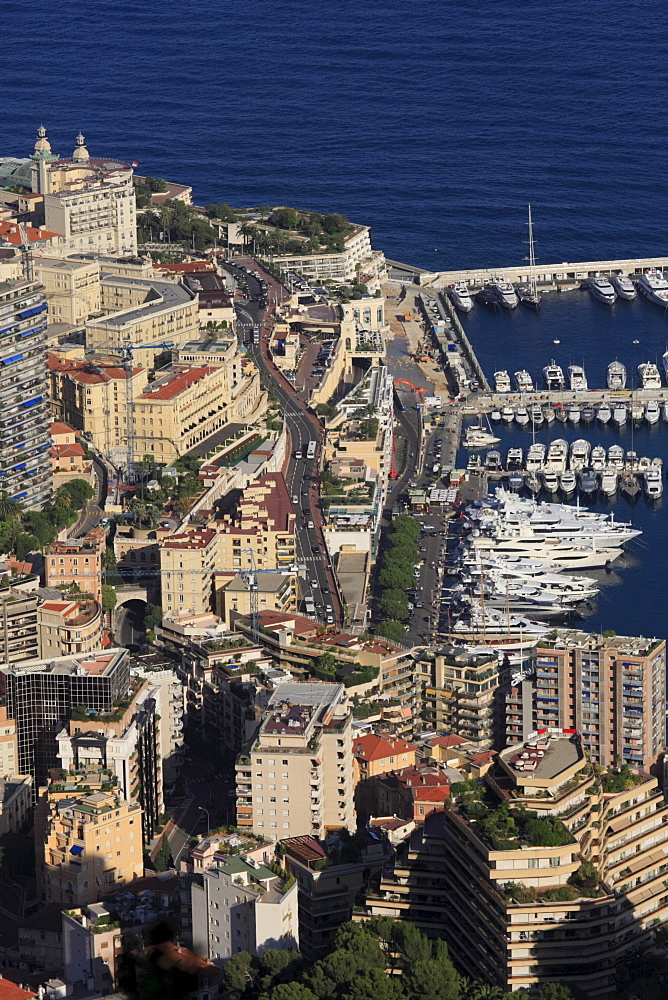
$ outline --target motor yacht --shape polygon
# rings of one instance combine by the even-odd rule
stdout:
[[[650,460],[648,456],[641,456],[638,461],[637,466],[638,472],[643,474],[649,469],[651,464]]]
[[[662,410],[662,417],[664,422],[668,422],[668,401],[667,401],[663,403]]]
[[[495,391],[498,393],[507,393],[511,391],[511,384],[510,377],[507,370],[500,370],[494,373],[495,387]]]
[[[529,492],[534,496],[540,492],[542,484],[535,472],[533,472],[525,479],[525,485]]]
[[[608,464],[620,471],[624,469],[624,450],[620,445],[614,444],[608,450]]]
[[[490,420],[493,422],[500,422],[502,418],[501,410],[497,409],[493,409],[490,413]]]
[[[567,413],[566,409],[563,404],[557,403],[554,408],[556,422],[565,423],[567,420]]]
[[[595,417],[595,411],[593,406],[588,405],[581,408],[581,418],[584,423],[588,424],[592,423]]]
[[[620,557],[622,550],[618,547],[604,547],[588,541],[578,543],[564,542],[553,539],[546,540],[536,539],[511,538],[493,541],[495,554],[514,554],[541,561],[553,563],[563,568],[586,569],[594,569],[603,567]]]
[[[636,500],[640,490],[636,477],[631,471],[626,471],[621,474],[620,481],[620,492],[626,496],[630,500]]]
[[[506,463],[509,471],[518,470],[522,469],[524,453],[522,448],[515,446],[508,450]]]
[[[663,459],[660,457],[656,457],[651,460],[651,464],[652,466],[657,468],[662,469],[663,465]]]
[[[528,472],[536,472],[542,469],[545,463],[546,449],[545,444],[539,442],[531,445],[528,449],[526,463],[526,468]]]
[[[626,272],[621,272],[620,274],[612,276],[610,281],[619,298],[630,301],[636,298],[637,292],[635,285]]]
[[[579,423],[581,416],[581,411],[578,405],[573,403],[568,406],[567,415],[569,422],[575,424]]]
[[[456,309],[463,312],[468,313],[473,307],[473,301],[470,295],[468,287],[464,282],[458,282],[448,286],[447,292]]]
[[[645,407],[645,418],[648,424],[652,425],[658,423],[661,413],[659,403],[655,400],[650,400]]]
[[[593,297],[607,305],[612,305],[616,301],[617,295],[615,289],[607,278],[598,275],[594,278],[589,280],[588,287]]]
[[[601,402],[596,409],[596,415],[597,419],[601,424],[606,425],[610,421],[612,414],[609,404],[606,402]]]
[[[555,408],[549,405],[543,408],[544,419],[548,424],[552,423],[555,419]]]
[[[594,471],[584,470],[579,473],[579,486],[582,493],[586,496],[591,496],[598,490],[598,476]]]
[[[502,279],[497,279],[491,282],[489,286],[497,301],[502,308],[510,310],[516,308],[520,302],[512,284]]]
[[[643,422],[645,413],[645,407],[642,402],[636,400],[632,400],[630,410],[631,419],[636,427],[638,426]]]
[[[563,439],[556,439],[549,444],[545,464],[546,468],[558,473],[565,471],[568,457],[568,443]]]
[[[564,376],[562,368],[552,359],[549,364],[543,370],[543,374],[546,386],[549,391],[563,391],[565,384]]]
[[[588,465],[590,454],[590,443],[584,439],[578,439],[570,445],[570,460],[569,465],[571,471],[578,472]]]
[[[539,404],[534,404],[530,410],[530,418],[532,423],[535,427],[539,427],[543,425],[544,421],[544,415],[542,409]]]
[[[607,387],[611,390],[623,390],[626,386],[627,374],[625,366],[620,361],[613,361],[608,365],[607,374]]]
[[[564,471],[560,477],[560,490],[567,495],[572,494],[575,490],[577,483],[575,474],[569,471]]]
[[[524,476],[518,471],[512,471],[508,477],[508,485],[510,489],[515,492],[521,491],[524,485]]]
[[[601,492],[606,496],[612,496],[616,493],[618,486],[618,481],[619,475],[617,470],[611,467],[607,467],[601,472],[600,485]]]
[[[659,389],[662,387],[661,378],[657,366],[651,362],[648,362],[638,365],[638,372],[643,389]]]
[[[521,406],[516,409],[515,416],[516,422],[521,426],[526,426],[529,422],[529,413],[526,407]]]
[[[568,368],[569,384],[571,391],[586,391],[588,388],[588,383],[585,371],[583,367],[578,365],[570,365]]]
[[[534,388],[532,377],[526,370],[521,370],[516,372],[515,373],[515,378],[518,392],[531,392]]]
[[[613,408],[612,413],[612,419],[613,423],[620,427],[626,423],[628,415],[628,411],[627,406],[623,403],[616,403]]]
[[[661,270],[653,268],[642,274],[638,282],[637,288],[639,293],[648,300],[665,308],[668,307],[668,281]]]
[[[500,439],[489,432],[477,426],[469,426],[464,437],[463,446],[468,449],[483,449],[499,443]]]
[[[493,449],[487,452],[485,460],[485,468],[490,472],[499,472],[502,468],[502,460],[500,451],[496,449]]]
[[[503,422],[507,423],[511,423],[515,416],[514,409],[509,405],[505,405],[501,411],[501,418]]]
[[[662,496],[663,490],[663,486],[661,470],[651,465],[644,473],[644,491],[649,500],[657,500]]]
[[[606,449],[600,445],[593,446],[591,453],[590,462],[592,470],[599,472],[605,468],[607,459]]]
[[[559,483],[557,473],[549,469],[545,469],[542,474],[543,480],[543,486],[546,491],[550,493],[555,493],[558,491]]]
[[[668,350],[666,350],[662,356],[662,366],[665,379],[668,384]]]
[[[475,452],[469,456],[467,464],[467,471],[472,472],[478,472],[482,471],[482,458],[480,454]]]
[[[633,472],[637,471],[639,467],[639,459],[637,453],[633,450],[629,450],[626,454],[624,465],[624,469]]]

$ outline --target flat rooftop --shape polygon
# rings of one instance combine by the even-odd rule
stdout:
[[[101,280],[110,279],[115,285],[124,284],[131,286],[144,286],[147,290],[147,298],[141,305],[134,308],[125,309],[88,321],[90,325],[115,326],[120,328],[144,321],[152,313],[157,313],[195,301],[196,296],[180,284],[169,281],[162,281],[158,279],[137,278],[103,274]]]
[[[545,734],[522,745],[507,748],[499,754],[499,759],[508,767],[519,784],[531,783],[534,778],[542,781],[554,779],[584,758],[580,741],[566,735],[555,735]]]
[[[610,636],[584,632],[576,629],[555,629],[550,635],[556,634],[555,638],[538,642],[538,648],[560,648],[575,647],[599,650],[605,649],[623,652],[627,655],[638,656],[647,656],[650,650],[662,643],[664,641],[655,638],[637,637],[629,637],[616,635]]]

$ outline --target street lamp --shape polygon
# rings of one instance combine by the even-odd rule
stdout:
[[[209,811],[206,807],[198,806],[199,811],[205,812],[206,813],[207,821],[207,834],[211,828]]]

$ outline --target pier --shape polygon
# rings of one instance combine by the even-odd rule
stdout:
[[[668,255],[654,257],[581,262],[567,262],[548,264],[536,264],[535,277],[542,290],[574,288],[579,287],[580,283],[594,277],[598,274],[609,276],[625,272],[632,276],[639,276],[648,268],[668,269]],[[516,266],[490,268],[464,269],[438,272],[435,278],[432,274],[423,272],[415,273],[415,280],[440,288],[456,282],[464,282],[472,289],[480,287],[495,278],[501,278],[514,283],[528,283],[530,278],[528,263],[524,262]]]

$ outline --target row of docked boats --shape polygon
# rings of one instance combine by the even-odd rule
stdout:
[[[563,368],[553,359],[543,369],[543,379],[546,390],[558,392],[565,391],[568,383],[568,390],[576,392],[588,391],[589,387],[587,376],[583,366],[575,364],[568,365],[566,379]],[[513,391],[513,382],[517,392],[526,393],[535,391],[534,381],[529,372],[523,369],[514,373],[513,380],[507,370],[501,369],[493,373],[495,392],[499,394],[506,394]],[[657,365],[649,361],[638,364],[638,387],[649,390],[662,388],[662,378]],[[606,379],[607,388],[613,391],[624,390],[627,385],[627,371],[624,364],[616,360],[608,365]],[[662,366],[666,383],[668,385],[668,350],[662,355]]]
[[[668,280],[662,271],[652,267],[642,274],[635,283],[625,271],[610,277],[598,274],[587,282],[587,287],[594,298],[607,305],[613,305],[618,298],[629,301],[635,299],[639,293],[647,300],[664,308],[668,308]]]
[[[529,406],[507,404],[505,407],[493,409],[490,413],[490,418],[493,422],[510,424],[514,422],[521,427],[531,426],[537,429],[553,422],[577,424],[581,422],[588,425],[596,420],[603,425],[610,423],[619,427],[624,426],[629,420],[638,426],[644,422],[652,426],[662,420],[668,423],[668,401],[660,402],[656,400],[643,401],[634,400],[629,403],[617,400],[611,404],[605,401],[595,405],[581,405],[576,402],[552,406],[543,406],[536,404]]]
[[[510,616],[529,616],[517,622],[515,635],[530,637],[540,633],[540,627],[529,623],[539,620],[556,619],[577,612],[597,595],[599,586],[593,579],[571,574],[609,565],[620,556],[625,545],[642,533],[630,524],[616,521],[612,516],[565,504],[522,499],[505,489],[497,489],[492,496],[468,506],[461,524],[461,537],[453,555],[451,571],[460,578],[446,596],[453,613],[452,630],[456,632],[486,628],[492,631],[504,621],[510,631]]]

